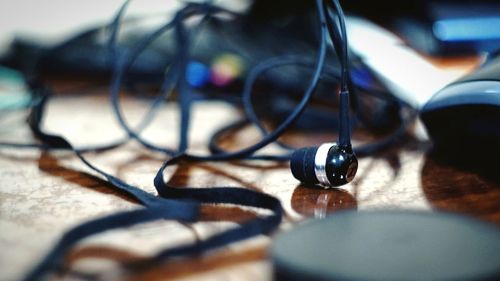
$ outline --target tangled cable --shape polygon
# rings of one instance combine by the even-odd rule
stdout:
[[[0,143],[0,146],[8,147],[70,150],[88,167],[106,179],[112,187],[123,192],[136,199],[144,208],[121,212],[86,222],[67,231],[40,263],[23,280],[38,280],[62,268],[64,256],[77,243],[84,238],[105,231],[160,219],[194,222],[199,218],[199,209],[202,204],[232,204],[269,210],[272,214],[259,217],[214,235],[202,241],[159,250],[155,255],[139,262],[123,265],[124,270],[135,272],[143,270],[174,257],[182,257],[200,253],[261,234],[268,234],[277,229],[282,219],[283,209],[278,198],[259,192],[237,187],[214,187],[208,188],[174,187],[167,184],[164,178],[165,169],[182,161],[268,160],[275,161],[289,161],[291,147],[281,144],[286,153],[276,155],[262,154],[258,150],[276,141],[301,115],[312,98],[323,73],[339,81],[341,89],[346,89],[353,84],[349,68],[348,50],[345,43],[347,39],[343,12],[337,0],[328,1],[316,0],[317,24],[319,38],[314,61],[298,56],[275,57],[257,64],[247,76],[243,89],[242,98],[245,115],[244,119],[219,129],[209,140],[210,155],[198,155],[187,153],[189,138],[189,129],[194,99],[185,77],[192,37],[185,21],[201,15],[198,25],[212,17],[222,14],[238,17],[236,13],[209,3],[186,3],[171,20],[143,37],[128,52],[122,53],[116,50],[119,27],[130,1],[126,1],[117,13],[109,26],[108,58],[114,69],[110,87],[110,99],[114,114],[120,126],[127,134],[126,138],[112,143],[96,146],[75,148],[63,137],[44,132],[40,127],[51,92],[49,88],[35,79],[29,79],[30,87],[39,100],[31,109],[29,125],[39,143],[30,144]],[[142,52],[164,33],[174,31],[177,54],[165,71],[158,95],[152,101],[145,115],[135,129],[126,122],[120,104],[119,94],[127,72]],[[251,101],[252,88],[258,77],[268,70],[285,65],[298,65],[312,69],[312,75],[302,96],[290,114],[270,132],[266,130],[257,116]],[[114,176],[94,165],[85,158],[84,153],[92,151],[102,151],[117,148],[132,140],[136,141],[147,149],[163,153],[167,158],[158,171],[153,182],[158,194],[153,195]],[[169,96],[174,88],[179,93],[177,100],[180,112],[179,141],[177,148],[158,146],[143,138],[140,134],[151,122],[161,105]],[[226,151],[218,146],[218,139],[229,130],[242,127],[247,124],[253,124],[260,130],[262,137],[258,142],[235,151]],[[395,134],[380,142],[355,149],[358,154],[372,153],[394,142],[404,131],[411,119],[405,119]],[[340,62],[340,71],[325,64],[329,37]]]

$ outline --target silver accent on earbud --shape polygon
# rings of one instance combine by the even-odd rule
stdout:
[[[332,185],[331,184],[326,174],[326,161],[328,153],[331,147],[335,146],[337,144],[335,143],[324,143],[318,147],[317,151],[315,155],[314,165],[314,169],[316,177],[320,184],[326,187],[330,187]]]

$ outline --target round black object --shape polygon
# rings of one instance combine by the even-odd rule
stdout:
[[[327,218],[306,223],[278,236],[271,247],[276,280],[403,280],[500,280],[500,230],[494,226],[466,217],[453,214],[411,211],[385,211],[363,212],[348,211],[338,213]]]

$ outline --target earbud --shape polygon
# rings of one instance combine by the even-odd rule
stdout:
[[[339,98],[339,126],[338,143],[329,143],[323,144],[318,147],[311,147],[299,149],[292,154],[290,161],[291,170],[294,177],[304,183],[308,184],[321,185],[325,187],[338,186],[348,183],[353,179],[356,173],[358,165],[357,159],[351,145],[349,114],[349,81],[352,81],[349,70],[348,48],[346,31],[343,11],[338,1],[334,0],[331,2],[337,15],[337,21],[332,15],[322,1],[318,1],[327,16],[325,22],[341,66],[341,78]]]
[[[335,143],[326,143],[316,147],[309,147],[296,150],[292,155],[290,164],[292,173],[294,177],[304,183],[312,185],[321,185],[325,187],[338,186],[348,183],[353,179],[356,173],[358,165],[358,161],[353,151],[351,146],[341,146]]]
[[[341,92],[339,96],[339,115],[340,119],[339,134],[339,143],[327,143],[323,144],[318,147],[307,147],[296,150],[291,156],[290,165],[293,176],[297,179],[306,184],[315,185],[321,185],[325,187],[339,186],[350,182],[354,178],[358,166],[358,162],[350,142],[350,131],[348,109],[348,92]]]

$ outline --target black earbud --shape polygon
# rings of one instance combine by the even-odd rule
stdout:
[[[349,70],[348,48],[346,31],[343,11],[338,1],[332,0],[329,7],[322,1],[319,2],[324,13],[323,15],[320,11],[320,17],[326,15],[325,22],[341,66],[341,78],[339,98],[339,130],[338,143],[329,143],[323,144],[318,147],[303,148],[296,151],[292,154],[290,162],[291,170],[294,177],[307,184],[321,185],[325,187],[338,186],[348,183],[353,179],[356,173],[358,165],[357,159],[351,145],[349,114],[349,81],[352,81]],[[336,13],[331,12],[329,8],[333,8]]]
[[[290,164],[291,170],[294,177],[304,183],[312,185],[321,185],[325,187],[339,186],[350,182],[354,178],[358,166],[358,162],[350,142],[350,132],[348,107],[348,92],[341,92],[339,96],[340,101],[339,114],[340,119],[339,134],[339,143],[327,143],[323,144],[318,147],[308,147],[299,149],[294,152],[291,157]]]
[[[316,147],[310,147],[298,149],[292,154],[291,161],[291,170],[294,177],[304,183],[314,185],[319,184],[325,187],[338,186],[348,183],[353,179],[356,173],[358,165],[358,161],[353,151],[351,146],[341,146],[335,143],[326,143]]]

